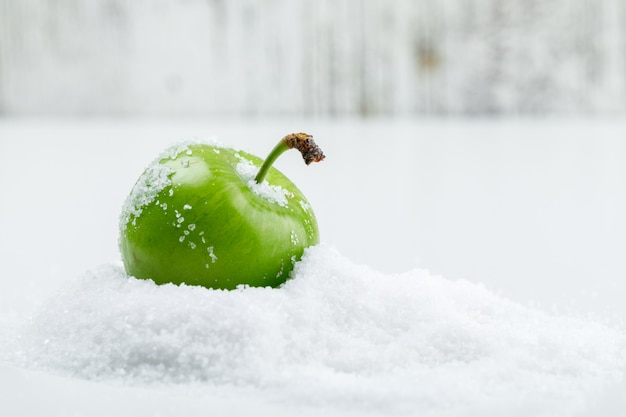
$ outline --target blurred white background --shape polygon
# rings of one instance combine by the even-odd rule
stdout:
[[[0,0],[0,112],[7,115],[223,116],[248,117],[285,116],[411,116],[427,114],[623,114],[626,109],[626,4],[620,0],[370,0],[135,0]]]
[[[39,165],[29,166],[30,176],[13,174],[14,147],[24,147],[30,153],[50,147],[40,158],[83,158],[95,148],[94,159],[109,157],[116,162],[101,161],[100,184],[108,177],[107,169],[132,167],[115,190],[117,196],[105,214],[112,216],[141,170],[163,146],[184,138],[212,136],[263,156],[280,136],[294,130],[307,130],[316,136],[329,157],[311,178],[295,165],[287,170],[314,200],[324,238],[353,259],[391,273],[422,266],[449,277],[485,281],[494,289],[508,288],[515,299],[559,303],[594,299],[594,307],[605,307],[604,294],[620,305],[625,294],[626,268],[619,258],[626,247],[624,218],[626,142],[626,3],[619,0],[384,1],[184,0],[125,1],[117,0],[0,0],[0,150],[5,161],[2,188],[18,193],[61,171],[64,164],[53,164],[43,173]],[[49,200],[63,207],[69,196],[54,193],[54,184],[48,184]],[[20,217],[25,211],[3,205],[4,219]],[[115,224],[102,231],[114,237]],[[91,191],[75,185],[79,194]],[[106,247],[115,247],[111,236]]]
[[[186,0],[123,1],[119,0],[0,0],[0,151],[4,159],[2,180],[6,201],[20,201],[23,190],[37,190],[37,183],[61,174],[67,162],[52,163],[59,158],[80,163],[93,151],[93,158],[109,158],[94,175],[99,187],[132,149],[129,167],[104,213],[89,219],[94,224],[116,216],[122,200],[141,170],[163,146],[188,137],[216,136],[226,143],[264,155],[281,135],[294,130],[309,130],[326,150],[329,159],[311,175],[294,161],[284,169],[314,200],[324,238],[354,260],[391,273],[422,266],[449,277],[482,282],[520,301],[580,303],[604,309],[607,296],[618,306],[626,295],[626,268],[620,258],[625,245],[626,135],[626,4],[619,0],[384,1]],[[66,209],[72,193],[96,192],[75,183],[63,194],[53,192],[62,182],[47,184],[48,201]],[[16,175],[16,147],[53,165],[30,164],[27,174]],[[2,208],[7,223],[25,214],[24,208],[5,204]],[[99,232],[109,236],[105,248],[115,249],[116,225],[112,222]],[[2,238],[7,251],[15,250],[7,234]]]
[[[83,160],[93,150],[118,162],[101,166],[101,184],[132,144],[133,168],[115,190],[118,195],[102,216],[115,217],[122,200],[141,170],[163,146],[186,137],[217,136],[226,143],[264,154],[280,136],[293,130],[310,130],[324,147],[329,158],[312,179],[295,164],[284,169],[312,196],[325,239],[354,260],[393,273],[420,266],[451,277],[483,282],[520,300],[591,303],[604,308],[604,295],[619,300],[626,295],[626,270],[619,258],[626,248],[625,206],[626,76],[626,4],[618,0],[394,1],[167,0],[126,2],[118,0],[0,0],[0,147],[5,160],[2,179],[8,202],[62,171],[63,164],[28,166],[29,175],[14,176],[15,146],[49,159]],[[55,183],[45,187],[54,206],[67,206],[69,194],[91,192],[75,184],[66,194],[55,193]],[[3,205],[4,219],[20,218],[23,207]],[[110,236],[106,248],[114,248],[115,223],[100,232]],[[7,253],[13,246],[5,233]],[[89,220],[100,224],[102,215]]]
[[[227,0],[0,0],[0,327],[13,325],[60,285],[103,263],[120,261],[117,248],[118,216],[123,201],[145,166],[165,147],[181,139],[216,137],[224,143],[264,156],[279,138],[292,131],[312,133],[328,157],[323,164],[305,168],[297,155],[285,155],[275,164],[301,188],[317,213],[323,240],[352,260],[392,274],[422,267],[450,279],[468,279],[514,300],[582,315],[623,317],[626,312],[626,93],[626,3],[621,0]]]

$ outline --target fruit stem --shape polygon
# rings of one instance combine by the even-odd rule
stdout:
[[[256,183],[261,183],[264,179],[267,173],[274,162],[281,154],[290,149],[295,148],[300,151],[306,164],[308,165],[313,162],[320,162],[325,158],[324,154],[314,141],[312,136],[305,133],[294,133],[284,136],[273,149],[265,160],[255,178]]]

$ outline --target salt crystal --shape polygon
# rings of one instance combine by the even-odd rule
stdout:
[[[211,259],[212,263],[215,263],[216,262],[218,258],[217,257],[214,253],[214,247],[212,246],[207,248],[207,252],[208,252]]]
[[[269,184],[266,180],[259,184],[254,180],[259,169],[253,162],[248,160],[237,154],[236,155],[240,161],[236,166],[236,169],[238,173],[246,183],[249,188],[256,194],[271,203],[277,204],[283,207],[287,206],[288,202],[288,197],[294,197],[290,192],[279,186]]]

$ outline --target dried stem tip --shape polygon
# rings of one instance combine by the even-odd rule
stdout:
[[[256,176],[255,181],[260,184],[264,179],[274,161],[284,152],[290,149],[295,149],[299,150],[303,157],[306,164],[308,165],[313,162],[317,162],[322,161],[325,157],[321,150],[314,141],[312,136],[304,133],[292,133],[282,138],[270,153],[263,163]]]
[[[301,153],[306,164],[308,165],[314,162],[321,162],[325,157],[322,151],[313,140],[313,136],[301,132],[299,133],[293,133],[284,137],[283,140],[290,149],[296,148]]]

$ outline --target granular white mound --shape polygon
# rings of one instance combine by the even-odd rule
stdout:
[[[89,379],[120,380],[132,384],[158,383],[195,384],[256,390],[292,402],[321,404],[358,410],[410,411],[414,415],[453,415],[464,410],[519,415],[563,415],[585,405],[607,386],[623,377],[626,340],[624,332],[598,322],[543,312],[506,300],[477,285],[462,281],[452,281],[417,270],[398,275],[386,275],[352,263],[329,247],[321,245],[308,250],[289,281],[281,288],[242,288],[232,291],[209,290],[201,287],[162,285],[127,277],[119,266],[105,266],[75,281],[47,303],[22,332],[21,359],[24,364]]]

